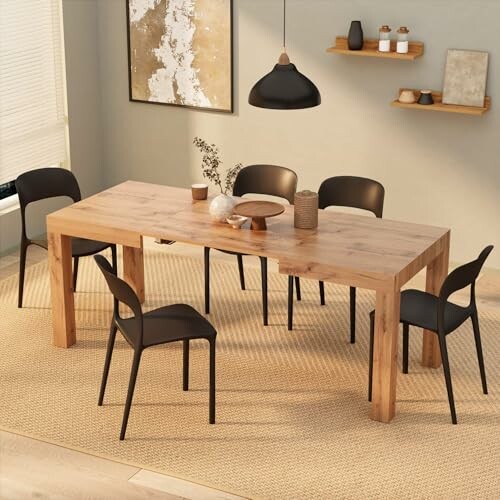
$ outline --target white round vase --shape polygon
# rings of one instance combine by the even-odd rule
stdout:
[[[213,220],[217,222],[226,222],[226,219],[232,215],[233,215],[233,210],[236,203],[234,199],[230,196],[220,194],[212,200],[209,208],[209,212]]]

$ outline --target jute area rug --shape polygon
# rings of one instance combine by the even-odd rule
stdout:
[[[449,346],[459,425],[451,425],[442,371],[420,367],[421,331],[412,330],[410,375],[398,377],[397,417],[390,426],[370,421],[367,398],[368,312],[373,306],[373,293],[358,291],[358,342],[353,346],[348,343],[348,289],[327,284],[327,306],[320,307],[317,282],[303,280],[303,300],[295,309],[296,329],[289,333],[286,328],[286,277],[270,273],[270,327],[262,327],[259,271],[247,268],[247,292],[240,291],[236,265],[212,260],[212,320],[218,331],[217,370],[217,425],[208,425],[208,349],[204,341],[193,344],[191,367],[191,391],[181,391],[182,353],[180,344],[150,349],[143,356],[126,442],[118,439],[133,351],[120,339],[114,354],[104,407],[97,407],[97,397],[105,352],[112,300],[92,259],[83,259],[76,300],[78,343],[69,350],[52,347],[49,282],[46,263],[37,264],[27,270],[25,308],[16,308],[17,276],[0,282],[0,428],[179,477],[252,498],[500,498],[500,314],[492,310],[480,311],[490,396],[482,394],[470,324],[451,337]],[[203,258],[184,257],[163,250],[146,253],[147,309],[184,301],[203,311]]]

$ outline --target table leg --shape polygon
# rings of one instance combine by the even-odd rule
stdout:
[[[72,258],[71,237],[57,233],[49,232],[48,237],[49,270],[50,274],[51,288],[52,319],[53,325],[53,346],[68,348],[76,342],[74,298],[72,286]]]
[[[448,275],[449,261],[449,238],[441,254],[428,265],[426,279],[426,291],[435,295],[439,294],[443,282]],[[422,365],[426,367],[437,368],[441,367],[441,356],[438,336],[434,333],[430,331],[424,330],[423,334],[422,355]]]
[[[141,303],[144,303],[145,299],[144,270],[144,262],[142,244],[140,248],[129,247],[123,246],[123,261],[124,279],[135,291]]]
[[[395,417],[398,341],[400,314],[400,290],[377,291],[376,296],[375,330],[374,343],[373,385],[371,418],[381,422],[388,423]]]

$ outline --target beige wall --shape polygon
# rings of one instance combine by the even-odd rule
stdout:
[[[265,162],[285,165],[298,171],[301,188],[317,189],[323,178],[343,174],[369,176],[381,181],[387,188],[385,217],[452,227],[452,259],[462,261],[474,257],[483,245],[494,242],[498,247],[489,264],[500,267],[500,167],[499,112],[500,92],[498,26],[500,3],[496,0],[437,0],[429,2],[353,0],[289,0],[289,54],[300,69],[314,80],[322,92],[323,106],[313,110],[282,112],[253,109],[246,102],[249,89],[257,79],[272,68],[281,48],[281,2],[277,0],[235,0],[235,80],[236,112],[234,116],[128,102],[125,8],[123,0],[100,0],[98,16],[106,184],[111,185],[130,178],[186,186],[199,178],[199,158],[190,143],[196,134],[222,147],[227,164]],[[487,49],[492,55],[488,90],[493,98],[493,110],[483,118],[392,109],[389,105],[400,85],[441,89],[446,48]],[[408,25],[414,37],[426,43],[426,56],[414,63],[333,56],[324,53],[336,34],[346,33],[351,19],[362,19],[366,35],[374,36],[380,24]]]
[[[101,137],[99,71],[97,36],[97,0],[63,0],[68,98],[72,169],[79,181],[83,195],[87,196],[102,189],[104,177],[102,170],[101,156],[102,148]],[[0,255],[18,245],[20,236],[20,222],[19,209],[0,217]],[[40,234],[44,232],[45,224],[44,210],[34,208],[29,214],[31,221],[30,234]],[[58,203],[51,207],[58,207]]]
[[[281,2],[277,0],[235,0],[235,115],[228,115],[128,102],[125,0],[64,0],[72,156],[73,167],[86,194],[130,178],[186,186],[199,178],[199,159],[190,142],[196,134],[220,145],[227,164],[263,162],[282,164],[297,170],[301,188],[316,189],[323,178],[344,173],[378,178],[387,187],[386,217],[452,227],[452,258],[460,262],[475,256],[481,246],[491,242],[498,246],[489,263],[500,269],[500,195],[499,91],[497,21],[500,17],[500,3],[496,0],[437,0],[416,6],[414,1],[382,0],[374,5],[373,0],[288,0],[289,53],[298,67],[319,85],[324,105],[314,110],[281,112],[253,109],[245,102],[251,85],[273,66],[281,48]],[[441,88],[446,48],[487,49],[491,54],[489,91],[493,99],[493,111],[482,118],[391,109],[389,103],[400,86]],[[324,53],[336,34],[346,33],[351,19],[362,19],[366,35],[373,36],[381,23],[408,24],[414,37],[426,42],[426,56],[414,63],[341,57]],[[9,225],[12,234],[17,238],[17,224]],[[3,240],[7,231],[1,226]]]

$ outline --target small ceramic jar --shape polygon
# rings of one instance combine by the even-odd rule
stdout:
[[[382,52],[390,52],[391,50],[391,45],[390,36],[391,30],[389,26],[385,25],[380,28],[379,33],[379,51]]]
[[[397,38],[397,53],[403,54],[407,54],[409,51],[409,44],[408,40],[409,36],[409,32],[408,28],[403,26],[399,28]]]
[[[423,105],[433,105],[434,101],[431,90],[422,90],[420,93],[420,98],[419,96],[418,104]]]
[[[205,184],[194,184],[191,186],[192,190],[192,199],[196,201],[205,200],[207,199],[208,195],[208,186]]]
[[[399,98],[399,102],[406,104],[412,104],[416,102],[416,99],[415,94],[413,90],[403,89],[400,94]]]

